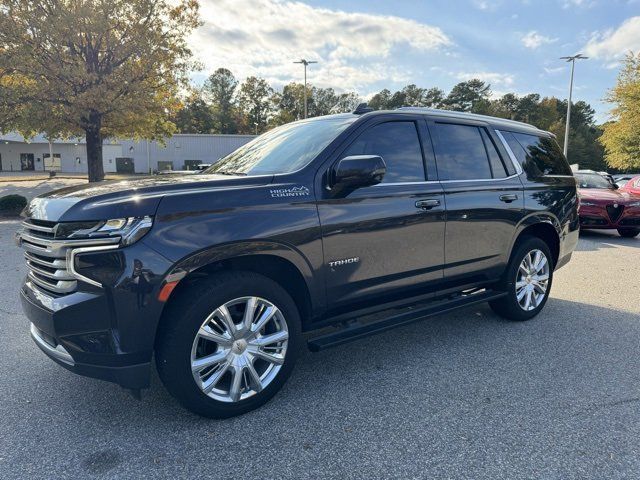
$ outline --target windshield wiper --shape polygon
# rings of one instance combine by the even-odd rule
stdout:
[[[215,172],[211,172],[214,174],[226,175],[231,176],[245,176],[248,174],[239,172],[223,171],[217,171]]]

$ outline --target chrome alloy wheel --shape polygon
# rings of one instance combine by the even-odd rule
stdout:
[[[518,270],[515,287],[517,300],[521,308],[526,311],[533,310],[539,306],[544,299],[547,293],[549,278],[549,262],[546,256],[541,250],[536,249],[531,251],[525,256],[520,265]]]
[[[282,367],[286,354],[289,335],[286,322],[280,310],[267,300],[257,297],[242,297],[230,301],[219,307],[208,316],[199,329],[194,340],[191,352],[191,368],[195,382],[205,394],[218,401],[235,402],[251,397],[266,388],[274,379]]]

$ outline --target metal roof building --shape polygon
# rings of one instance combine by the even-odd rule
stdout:
[[[86,146],[84,138],[56,139],[52,144],[53,159],[51,159],[48,139],[44,135],[40,134],[28,139],[15,132],[11,132],[4,134],[0,133],[0,171],[53,171],[69,173],[87,173],[87,163]],[[103,145],[103,164],[105,172],[117,172],[117,159],[122,156],[122,149],[119,140],[104,140]]]
[[[153,141],[122,139],[106,139],[103,144],[103,165],[105,173],[146,173],[150,171],[191,169],[202,163],[213,163],[253,139],[254,135],[234,135],[178,134],[164,140],[164,145],[160,142]],[[0,133],[0,171],[54,171],[66,173],[82,173],[87,172],[86,144],[84,138],[57,139],[52,143],[53,159],[50,159],[48,140],[42,134],[26,139],[13,131],[5,134]]]
[[[132,158],[136,173],[163,170],[182,170],[191,168],[202,163],[211,164],[252,140],[255,135],[186,134],[177,134],[165,140],[165,145],[159,142],[153,141],[148,142],[144,140],[120,140],[123,156]]]

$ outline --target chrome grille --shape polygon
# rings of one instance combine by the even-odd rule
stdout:
[[[66,253],[64,258],[48,257],[32,253],[27,250],[25,256],[29,270],[29,277],[36,285],[56,293],[69,293],[75,290],[77,286],[77,282],[74,276],[67,270]]]
[[[28,220],[22,223],[23,230],[19,233],[20,243],[25,251],[24,255],[29,269],[28,279],[36,286],[50,294],[57,296],[70,294],[76,290],[78,281],[70,265],[70,252],[77,248],[81,248],[105,245],[114,245],[119,242],[119,238],[84,239],[56,239],[57,224],[52,222]]]

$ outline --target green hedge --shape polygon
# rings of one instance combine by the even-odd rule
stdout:
[[[20,195],[12,194],[0,197],[0,215],[19,215],[22,210],[27,204],[27,199]]]

